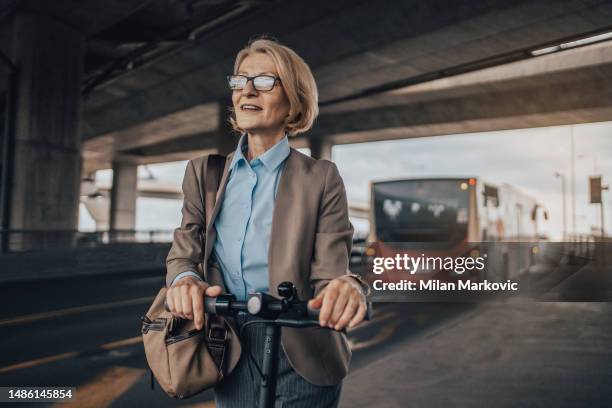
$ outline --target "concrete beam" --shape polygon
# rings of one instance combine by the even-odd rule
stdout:
[[[217,149],[185,149],[180,151],[142,156],[144,155],[115,154],[113,158],[106,155],[91,155],[86,152],[83,153],[83,170],[89,172],[105,169],[112,169],[113,161],[129,161],[139,165],[161,163],[187,160],[201,156],[216,153]]]
[[[513,50],[522,50],[610,26],[612,6],[609,2],[573,0],[562,3],[494,0],[485,2],[455,2],[444,0],[417,3],[384,0],[376,3],[339,1],[333,3],[317,1],[300,4],[278,4],[266,11],[264,19],[254,17],[224,29],[221,35],[210,35],[203,41],[197,41],[182,52],[125,75],[95,92],[87,102],[85,132],[86,138],[97,137],[145,123],[166,115],[187,110],[199,104],[213,103],[228,93],[223,77],[231,70],[235,54],[253,33],[270,31],[267,21],[276,21],[274,34],[299,52],[312,67],[320,89],[320,100],[324,101],[348,95],[393,81],[410,78],[487,58],[492,58]],[[393,13],[380,13],[381,9],[393,10]],[[158,78],[155,82],[146,81],[149,77]]]
[[[309,146],[317,157],[330,157],[327,144],[338,144],[498,130],[583,123],[612,120],[610,113],[612,102],[608,91],[612,86],[612,41],[583,47],[414,85],[377,95],[323,107],[313,129],[306,135],[291,139],[292,146]],[[138,157],[139,162],[161,159],[167,156],[191,158],[204,149],[209,153],[217,147],[218,134],[214,131],[208,133],[192,135],[125,152]],[[220,108],[215,122],[223,123],[225,119]]]
[[[83,143],[84,151],[101,154],[111,154],[156,145],[197,134],[204,134],[216,131],[219,125],[219,103],[214,103],[196,105],[187,109],[160,116],[148,122],[109,132],[94,138],[86,138]]]
[[[612,120],[612,95],[605,91],[612,86],[611,80],[599,78],[589,82],[566,83],[563,87],[549,86],[510,92],[494,92],[482,95],[409,105],[373,109],[325,116],[319,121],[326,135],[333,134],[331,138],[336,144],[367,142],[392,139],[502,130],[573,124]],[[610,74],[612,79],[612,68]]]
[[[475,72],[416,85],[377,96],[353,101],[323,109],[316,126],[310,133],[310,137],[331,137],[332,143],[350,143],[473,132],[560,125],[612,120],[612,96],[608,91],[612,86],[612,43],[609,42],[523,61]]]
[[[188,151],[207,150],[215,150],[219,149],[219,144],[217,139],[219,138],[219,131],[215,130],[210,132],[200,133],[163,142],[138,148],[123,151],[121,154],[144,157],[164,155]]]

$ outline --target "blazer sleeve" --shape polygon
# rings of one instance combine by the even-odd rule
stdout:
[[[187,165],[182,185],[182,189],[184,196],[181,225],[174,230],[172,246],[167,256],[166,261],[167,272],[166,277],[166,286],[170,287],[176,276],[185,271],[198,271],[197,265],[202,262],[205,236],[205,213],[202,200],[203,195],[193,162],[190,160]]]
[[[313,257],[311,263],[310,280],[313,287],[315,296],[333,279],[349,273],[349,261],[352,245],[352,240],[354,229],[349,220],[347,198],[344,183],[334,162],[329,162],[325,178],[325,184],[320,205],[314,244]]]

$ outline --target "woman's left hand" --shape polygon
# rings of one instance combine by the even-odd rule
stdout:
[[[314,298],[308,302],[308,307],[315,309],[320,309],[319,320],[321,327],[328,327],[337,330],[341,330],[346,327],[352,328],[361,322],[366,315],[367,310],[366,299],[363,289],[356,279],[349,276],[341,276],[330,281],[324,289]]]

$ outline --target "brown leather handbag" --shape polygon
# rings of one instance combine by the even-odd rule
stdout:
[[[237,365],[241,352],[241,346],[237,333],[227,320],[220,316],[206,315],[203,330],[196,330],[194,321],[174,317],[165,307],[167,287],[161,288],[145,316],[141,317],[143,342],[147,361],[151,371],[151,385],[153,389],[153,375],[163,390],[171,397],[181,399],[190,397],[214,386],[225,378]],[[218,189],[220,178],[226,157],[212,154],[206,161],[206,179],[204,185],[205,191],[214,193],[204,195],[213,199],[203,205],[209,215],[214,207],[214,198]]]

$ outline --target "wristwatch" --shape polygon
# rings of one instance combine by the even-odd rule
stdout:
[[[371,293],[371,288],[369,284],[359,275],[357,274],[350,273],[342,276],[348,276],[353,278],[358,281],[359,285],[362,287],[363,293],[366,297],[370,295]]]

